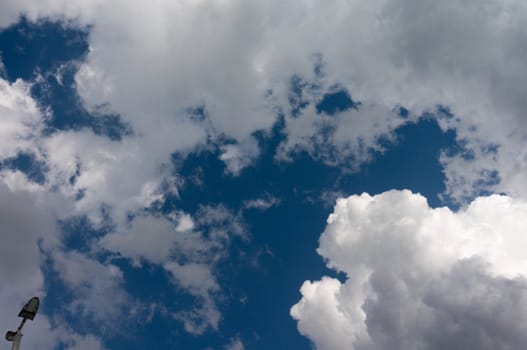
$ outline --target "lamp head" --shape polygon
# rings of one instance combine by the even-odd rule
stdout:
[[[39,306],[39,298],[37,297],[33,297],[26,303],[20,312],[18,316],[24,319],[26,319],[33,320],[38,310]]]

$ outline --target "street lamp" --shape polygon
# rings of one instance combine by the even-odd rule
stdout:
[[[22,320],[19,326],[16,331],[7,331],[6,335],[5,337],[7,341],[13,342],[11,350],[19,350],[22,335],[21,330],[27,320],[33,320],[38,310],[40,301],[38,297],[33,297],[26,303],[18,315]]]

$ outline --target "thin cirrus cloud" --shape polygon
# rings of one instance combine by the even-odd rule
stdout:
[[[343,272],[346,276],[343,282],[327,276],[318,281],[305,281],[301,289],[302,299],[290,309],[292,317],[298,321],[298,329],[314,343],[317,349],[432,349],[457,348],[492,349],[520,348],[527,341],[522,327],[527,318],[526,268],[527,256],[521,247],[525,245],[524,233],[527,228],[527,203],[523,200],[495,195],[476,199],[466,208],[455,213],[446,208],[430,209],[425,198],[409,191],[393,191],[373,196],[366,194],[339,199],[321,237],[318,251],[330,268]]]

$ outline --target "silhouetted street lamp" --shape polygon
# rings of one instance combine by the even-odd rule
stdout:
[[[39,306],[39,297],[34,297],[28,301],[24,306],[20,312],[18,316],[23,319],[20,324],[16,331],[7,331],[6,335],[5,337],[7,341],[13,342],[11,350],[19,350],[22,335],[21,330],[27,320],[33,320],[38,310]]]

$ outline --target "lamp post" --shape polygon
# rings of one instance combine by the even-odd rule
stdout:
[[[22,336],[21,330],[27,320],[33,320],[38,310],[40,301],[38,297],[34,297],[28,301],[24,306],[20,312],[18,316],[22,318],[22,320],[16,331],[7,331],[6,336],[5,335],[6,340],[12,342],[12,346],[11,350],[19,350],[21,340]]]

